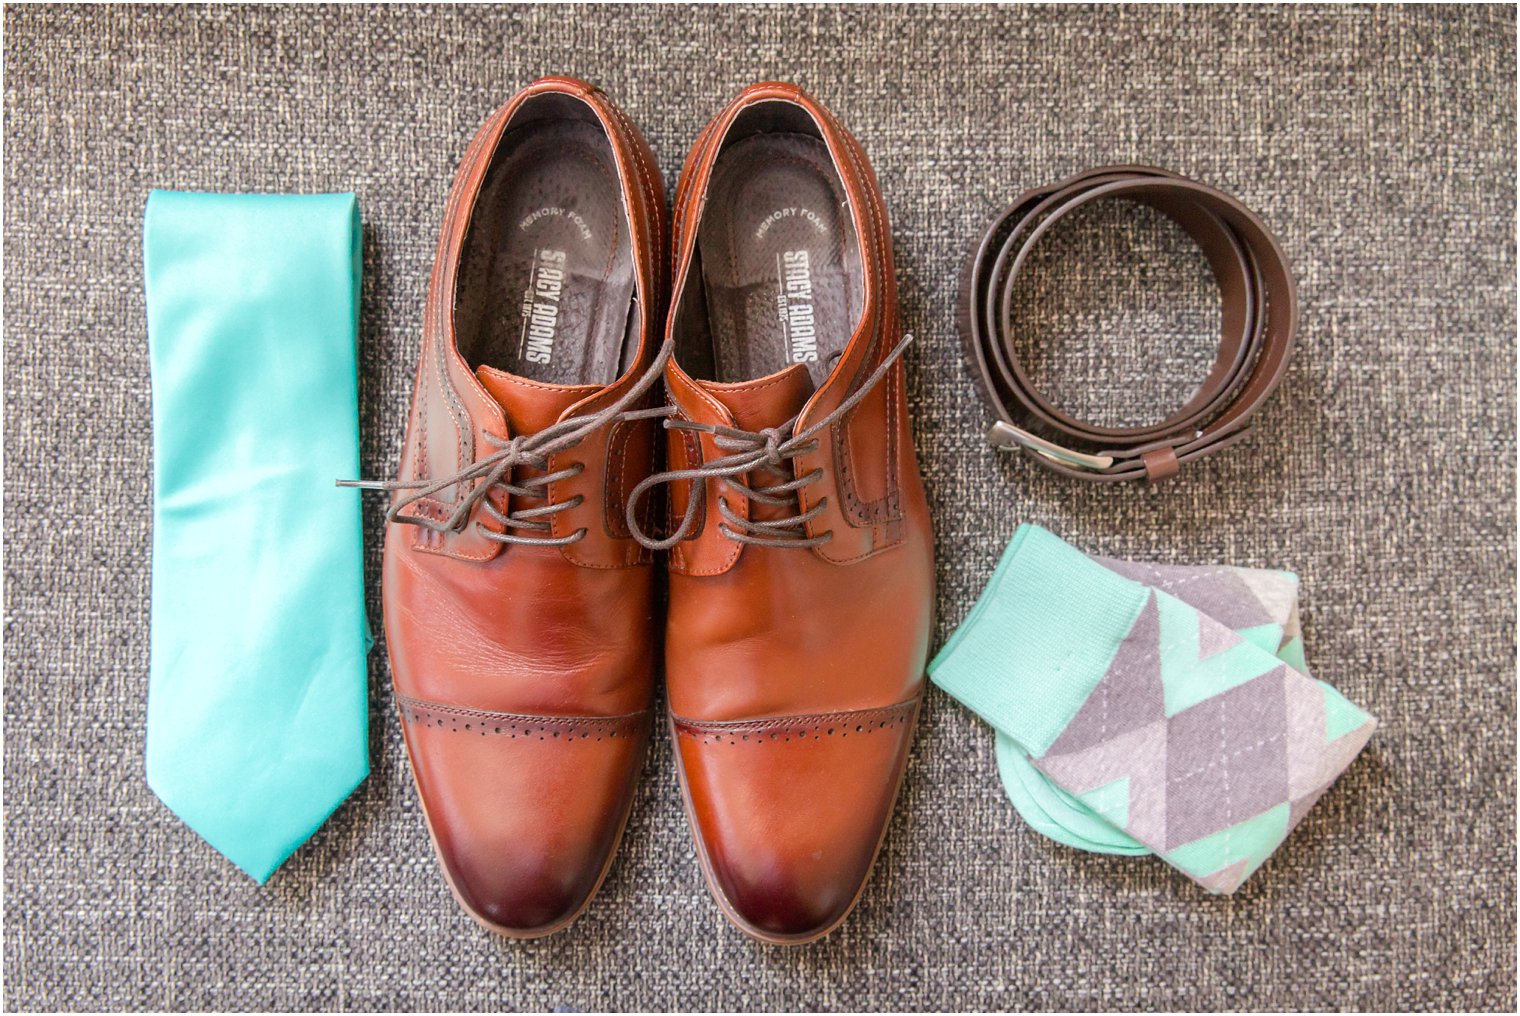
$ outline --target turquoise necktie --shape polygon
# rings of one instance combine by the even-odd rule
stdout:
[[[358,474],[356,343],[362,236],[354,195],[224,195],[154,191],[145,213],[145,271],[153,396],[154,508],[147,768],[148,784],[172,811],[260,884],[309,836],[367,775],[367,628],[364,614],[360,510],[356,493],[334,487],[334,479]]]

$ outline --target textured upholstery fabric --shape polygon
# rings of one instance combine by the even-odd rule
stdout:
[[[5,1005],[15,1008],[668,1008],[1515,1007],[1515,16],[1512,9],[841,8],[10,8],[4,12]],[[877,167],[892,216],[906,317],[920,342],[907,356],[918,443],[937,520],[940,640],[969,608],[1018,522],[1036,522],[1094,553],[1147,561],[1285,567],[1301,575],[1307,649],[1317,674],[1384,721],[1371,745],[1272,860],[1233,898],[1212,898],[1155,860],[1084,856],[1025,829],[1002,795],[986,726],[932,689],[897,817],[865,901],[839,933],[805,950],[759,948],[726,926],[702,885],[663,737],[657,740],[620,858],[599,900],[571,931],[529,945],[492,939],[462,915],[439,878],[406,769],[381,652],[372,664],[372,777],[261,890],[171,817],[143,783],[150,526],[149,393],[139,228],[149,188],[357,192],[367,219],[360,361],[366,473],[382,476],[397,463],[426,283],[446,189],[467,139],[490,110],[535,75],[559,70],[599,81],[647,132],[670,181],[704,120],[746,82],[784,76],[812,89],[856,131]],[[1158,163],[1237,194],[1276,230],[1295,269],[1304,306],[1300,352],[1256,436],[1162,487],[1078,485],[991,450],[953,326],[954,279],[974,234],[1016,192],[1095,164]],[[1135,379],[1158,375],[1174,399],[1206,357],[1215,298],[1185,239],[1151,219],[1094,210],[1088,229],[1055,236],[1025,295],[1041,309],[1038,368],[1060,400],[1112,420],[1161,406],[1128,393]],[[378,503],[366,506],[371,618],[378,618]]]

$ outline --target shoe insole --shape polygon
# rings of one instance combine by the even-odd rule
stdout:
[[[806,364],[815,386],[821,383],[848,342],[860,312],[863,295],[859,257],[848,202],[824,142],[803,134],[763,133],[736,142],[717,159],[698,238],[717,381],[740,382],[767,376],[795,363]]]
[[[555,384],[609,384],[621,374],[637,345],[630,324],[635,282],[631,246],[614,157],[604,133],[594,124],[577,121],[532,121],[505,134],[478,196],[462,252],[455,312],[456,343],[472,369],[484,364],[524,378]]]

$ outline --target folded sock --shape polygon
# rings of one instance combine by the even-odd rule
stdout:
[[[1297,604],[1297,577],[1290,572],[1225,566],[1205,567],[1168,566],[1093,557],[1098,563],[1126,578],[1168,593],[1306,674]],[[998,768],[1010,799],[1025,820],[1044,835],[1068,845],[1093,852],[1130,856],[1145,855],[1154,852],[1094,812],[1088,804],[1061,789],[1042,772],[1009,735],[997,731],[995,740]]]
[[[1157,854],[1212,892],[1232,892],[1266,859],[1365,744],[1376,720],[1306,673],[1297,610],[1297,578],[1288,572],[1224,567],[1188,568],[1089,558],[1040,527],[1022,526],[1015,535],[978,603],[930,666],[931,680],[995,727],[999,771],[1011,801],[1033,828],[1062,843],[1105,854]]]

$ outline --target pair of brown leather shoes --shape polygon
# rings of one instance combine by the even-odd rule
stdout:
[[[492,931],[529,938],[560,930],[584,910],[608,871],[631,805],[653,722],[657,646],[663,645],[669,721],[683,796],[709,885],[726,915],[745,932],[770,942],[807,942],[838,926],[860,895],[889,821],[918,713],[931,625],[933,570],[930,524],[908,425],[889,227],[876,181],[859,145],[813,98],[787,83],[747,88],[700,135],[681,174],[674,219],[674,283],[667,290],[665,208],[659,171],[643,136],[600,90],[572,79],[536,81],[491,117],[471,143],[450,195],[432,280],[403,460],[390,511],[384,559],[384,616],[396,696],[420,796],[448,882],[468,912]],[[656,569],[670,576],[663,601]]]

